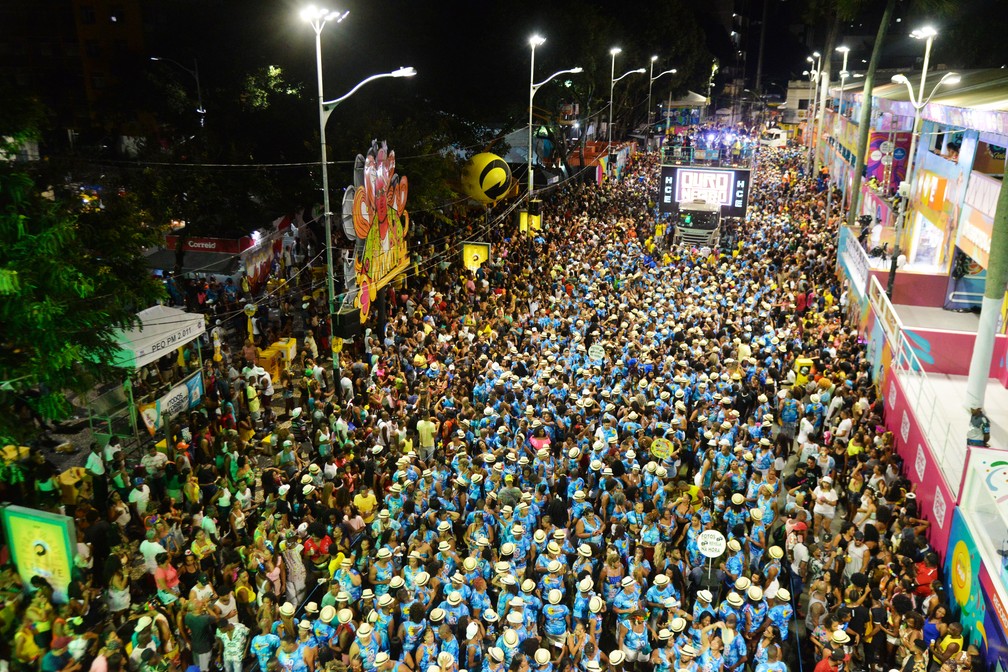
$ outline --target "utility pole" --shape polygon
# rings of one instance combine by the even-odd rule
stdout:
[[[979,325],[971,359],[967,382],[966,399],[967,409],[979,408],[983,407],[994,347],[997,325],[1008,279],[1008,189],[1004,185],[1004,180],[1008,178],[1008,166],[1007,164],[994,217],[984,294],[982,302]]]
[[[764,0],[763,4],[762,17],[760,29],[760,35],[755,82],[755,91],[761,93],[762,73],[764,51],[765,43],[768,8],[770,0]]]

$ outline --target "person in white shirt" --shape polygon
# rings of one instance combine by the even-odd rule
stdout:
[[[138,478],[136,483],[129,494],[129,503],[134,506],[139,517],[144,517],[148,509],[151,495],[150,488],[144,483],[142,478]]]
[[[95,502],[105,502],[108,498],[108,492],[105,463],[103,458],[101,449],[96,442],[92,442],[90,446],[90,451],[84,468],[91,479]]]
[[[155,530],[149,530],[145,540],[139,544],[139,550],[144,559],[145,566],[149,573],[153,574],[157,568],[156,557],[160,554],[167,553],[166,549],[159,543],[155,541],[156,535]]]

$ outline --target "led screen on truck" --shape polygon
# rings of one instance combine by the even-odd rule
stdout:
[[[679,203],[700,200],[720,205],[722,216],[735,217],[743,217],[747,208],[750,180],[750,169],[730,168],[710,168],[679,166],[662,166],[659,200],[660,213],[671,214],[679,211]]]

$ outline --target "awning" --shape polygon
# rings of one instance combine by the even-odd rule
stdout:
[[[682,98],[672,101],[671,104],[667,104],[666,107],[672,108],[699,107],[707,104],[707,97],[692,91],[688,91],[686,95]]]
[[[139,368],[152,362],[201,336],[205,330],[205,321],[203,315],[188,313],[179,309],[158,305],[144,310],[136,314],[141,323],[131,331],[118,333],[117,340],[120,348],[111,364],[115,366],[127,368]]]
[[[183,260],[182,273],[203,273],[225,275],[233,275],[239,267],[239,255],[230,253],[186,251]],[[146,257],[148,268],[172,271],[175,267],[177,254],[174,250],[164,249],[158,249]]]

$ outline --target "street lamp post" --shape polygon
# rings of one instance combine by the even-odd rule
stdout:
[[[660,73],[656,76],[653,74],[654,65],[658,58],[657,54],[651,57],[649,77],[648,102],[648,106],[647,121],[649,129],[651,125],[652,111],[652,91],[654,82],[661,77],[667,74],[673,74],[677,73],[677,69],[673,68]]]
[[[810,103],[810,115],[806,127],[810,129],[809,138],[809,143],[808,158],[806,163],[807,167],[807,171],[811,171],[812,161],[812,156],[817,143],[817,138],[815,133],[816,123],[817,101],[821,76],[820,63],[821,55],[817,50],[813,54],[807,57],[807,61],[813,64],[814,69],[810,74],[810,89],[812,89],[812,95]]]
[[[335,294],[330,201],[329,194],[327,153],[325,127],[329,116],[336,107],[369,82],[386,77],[411,77],[417,73],[412,67],[400,68],[394,71],[370,76],[360,82],[344,95],[331,101],[324,100],[321,46],[321,36],[324,26],[330,22],[340,23],[350,13],[333,11],[313,6],[309,6],[300,13],[301,18],[310,24],[314,29],[316,38],[315,42],[319,109],[320,142],[322,177],[323,205],[323,217],[326,240],[327,286],[329,313],[329,335],[334,377],[339,373],[338,354],[334,346],[335,336],[334,322],[335,308]]]
[[[194,68],[190,69],[174,59],[163,57],[150,57],[150,61],[167,62],[173,64],[195,78],[198,105],[196,112],[200,115],[199,120],[200,126],[203,127],[205,120],[205,110],[202,103],[201,86],[198,65],[198,60],[194,57]]]
[[[911,83],[905,75],[899,74],[892,77],[891,81],[898,84],[902,83],[907,87],[908,95],[915,112],[911,134],[911,142],[904,179],[898,190],[900,197],[900,208],[896,223],[896,233],[894,249],[887,284],[887,293],[891,299],[892,295],[905,225],[906,206],[911,194],[913,183],[912,174],[923,109],[927,106],[942,84],[954,84],[960,81],[959,75],[953,72],[945,73],[932,89],[925,100],[924,93],[931,48],[937,32],[933,27],[928,26],[911,32],[911,37],[918,39],[925,39],[925,52],[918,92],[915,94]]]
[[[839,123],[839,118],[843,113],[844,86],[846,79],[849,75],[847,68],[848,58],[850,49],[846,46],[841,46],[836,48],[836,51],[841,53],[843,57],[843,63],[840,73],[840,88],[838,109],[836,121],[835,125]]]
[[[616,81],[615,76],[615,58],[622,50],[618,47],[614,47],[610,49],[611,61],[610,94],[609,117],[607,125],[607,156],[611,147],[611,131],[613,123],[613,98],[614,86]]]
[[[642,74],[647,71],[643,68],[631,70],[618,77],[615,77],[615,59],[622,49],[618,47],[613,47],[610,52],[612,58],[611,67],[610,96],[609,117],[609,122],[607,125],[607,156],[611,150],[611,133],[613,124],[614,114],[613,95],[615,83],[632,74]]]
[[[529,41],[531,49],[531,59],[529,103],[527,170],[527,178],[528,184],[526,202],[530,202],[534,186],[533,161],[533,102],[535,94],[540,88],[553,79],[563,74],[576,74],[582,72],[582,68],[578,67],[561,70],[554,73],[539,83],[535,83],[534,78],[535,48],[545,43],[545,39],[537,34],[531,37]]]

